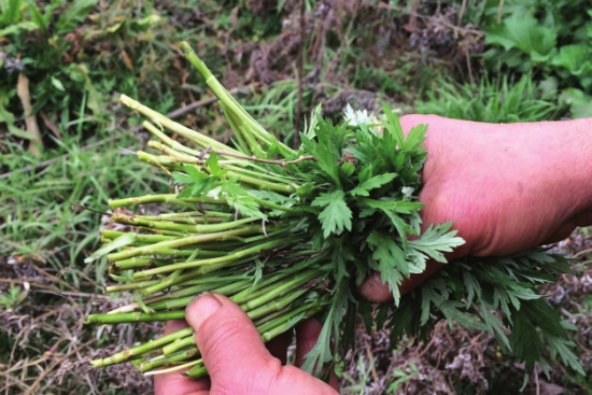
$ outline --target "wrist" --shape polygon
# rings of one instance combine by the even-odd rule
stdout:
[[[550,143],[555,147],[554,152],[547,164],[550,174],[549,182],[555,184],[556,192],[563,196],[562,200],[566,206],[566,210],[579,225],[580,220],[588,222],[585,218],[592,209],[592,118],[544,123],[545,131]]]
[[[506,140],[523,147],[514,152],[521,152],[526,159],[527,168],[520,167],[525,184],[530,185],[530,202],[533,209],[546,211],[546,215],[562,230],[559,235],[568,235],[574,227],[592,224],[592,119],[579,119],[575,120],[531,123],[506,125]]]
[[[580,149],[576,149],[577,181],[576,192],[580,197],[579,212],[577,213],[576,226],[587,226],[592,224],[592,118],[587,118],[574,121],[574,129],[577,133],[577,140],[576,144],[580,146]]]

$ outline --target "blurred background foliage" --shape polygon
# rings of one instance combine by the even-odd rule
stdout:
[[[204,130],[219,140],[228,140],[228,130],[206,84],[193,73],[175,45],[186,39],[222,81],[263,125],[291,144],[296,125],[319,104],[327,117],[340,117],[346,104],[376,112],[385,101],[402,113],[418,112],[486,122],[538,121],[592,116],[592,6],[588,0],[190,0],[179,1],[97,0],[0,0],[0,391],[7,394],[150,393],[150,382],[130,368],[120,366],[100,371],[89,370],[87,360],[102,347],[125,347],[162,329],[148,324],[133,330],[122,325],[111,330],[82,326],[82,317],[99,301],[116,304],[130,295],[102,296],[105,263],[86,267],[82,261],[98,244],[98,227],[113,227],[108,215],[84,209],[104,210],[108,199],[168,190],[168,179],[154,169],[137,162],[132,152],[143,148],[146,138],[135,116],[118,105],[117,96],[123,93],[193,128]],[[513,393],[522,385],[523,368],[506,359],[501,361],[485,336],[443,326],[434,330],[431,344],[390,345],[384,333],[359,333],[356,349],[340,368],[343,394],[428,393]],[[580,229],[556,248],[575,256],[575,274],[549,290],[550,300],[575,326],[592,327],[592,246],[587,229]],[[529,378],[525,393],[591,393],[589,379],[555,366],[550,381],[541,375]],[[587,372],[591,373],[592,341],[589,329],[573,334]]]

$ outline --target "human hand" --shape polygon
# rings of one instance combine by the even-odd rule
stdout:
[[[422,211],[423,230],[431,224],[453,221],[453,227],[466,242],[447,257],[452,260],[466,255],[485,256],[496,256],[516,253],[542,244],[563,240],[576,226],[592,225],[592,120],[586,119],[567,121],[513,124],[491,124],[449,119],[431,115],[410,115],[401,117],[400,122],[405,133],[418,124],[429,124],[425,145],[428,154],[423,173],[423,187],[419,199],[426,205]],[[392,294],[376,272],[361,285],[360,292],[370,301],[383,302],[392,299]],[[405,293],[422,282],[443,266],[431,261],[423,274],[413,276],[402,285],[401,292]]]
[[[335,395],[337,386],[334,376],[329,385],[294,366],[282,366],[281,358],[285,360],[287,344],[280,341],[268,343],[268,351],[252,322],[240,307],[222,295],[205,294],[189,303],[186,310],[186,321],[194,330],[196,342],[209,373],[210,378],[192,380],[176,372],[154,376],[155,395],[231,395],[320,394]],[[314,345],[322,327],[320,323],[314,319],[305,321],[296,328],[296,365],[300,367],[306,354]],[[185,321],[172,321],[167,324],[166,332],[172,332],[186,326]]]

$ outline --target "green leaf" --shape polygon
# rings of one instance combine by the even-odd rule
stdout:
[[[446,318],[451,326],[454,321],[458,323],[465,328],[468,329],[486,330],[487,326],[477,320],[477,317],[471,315],[463,312],[459,309],[463,307],[463,303],[456,301],[448,300],[441,303],[438,307],[439,309]]]
[[[570,106],[570,111],[573,118],[583,118],[592,117],[592,96],[585,93],[581,90],[573,88],[568,88],[563,90],[560,96],[560,100],[561,102]]]
[[[211,173],[213,175],[217,177],[222,177],[223,175],[222,170],[219,164],[218,163],[218,157],[216,153],[215,152],[211,152],[209,157],[206,162]]]
[[[195,165],[184,165],[183,169],[187,174],[179,172],[173,172],[172,175],[174,181],[178,183],[186,184],[186,187],[176,196],[179,198],[194,197],[198,197],[206,195],[213,189],[223,184],[216,177],[200,171]]]
[[[51,82],[54,87],[59,90],[63,92],[65,89],[61,81],[56,78],[53,75],[51,78]]]
[[[379,188],[395,179],[398,175],[394,173],[386,173],[379,175],[375,176],[358,185],[354,189],[349,192],[352,196],[369,196],[369,191],[374,189]]]
[[[379,269],[383,283],[388,284],[390,290],[393,294],[395,301],[398,306],[400,297],[399,287],[403,279],[403,275],[408,278],[410,274],[405,254],[401,248],[393,240],[392,236],[375,231],[368,236],[367,241],[370,246],[372,246],[373,252],[372,258],[379,262]]]
[[[368,180],[373,176],[373,166],[372,164],[368,164],[364,166],[363,166],[359,172],[358,175],[358,182],[363,183],[364,183]]]
[[[447,223],[435,226],[431,226],[423,233],[419,239],[411,240],[409,242],[409,247],[418,251],[441,263],[447,263],[446,259],[443,253],[447,252],[451,252],[454,248],[464,244],[464,240],[460,237],[456,237],[457,231],[449,231],[453,223]]]
[[[103,246],[97,250],[83,261],[88,264],[117,249],[127,246],[131,244],[135,241],[136,237],[136,233],[125,233],[109,243]]]
[[[539,335],[535,327],[525,314],[515,311],[512,316],[512,320],[514,323],[511,336],[510,334],[510,344],[514,353],[522,360],[525,361],[525,368],[526,372],[532,372],[534,365],[540,358],[541,353],[544,351],[544,347]]]
[[[566,45],[561,47],[559,53],[554,56],[551,63],[555,66],[567,68],[571,73],[573,75],[579,76],[584,73],[589,73],[592,69],[592,64],[590,61],[590,48],[583,45]]]
[[[466,270],[467,271],[463,271],[463,279],[465,287],[467,294],[467,306],[471,305],[476,296],[480,298],[481,296],[481,287],[477,279],[472,275],[470,271]]]
[[[516,48],[526,53],[530,54],[533,60],[540,61],[544,59],[551,54],[556,45],[557,35],[553,29],[543,26],[531,15],[526,17],[513,17],[505,19],[503,23],[495,26],[487,30],[485,42],[486,44],[503,46],[506,51]]]
[[[306,354],[304,364],[300,368],[314,375],[318,375],[321,371],[326,363],[333,360],[332,343],[339,345],[340,335],[340,325],[343,319],[344,314],[347,310],[349,294],[349,282],[345,280],[336,284],[334,293],[331,296],[331,304],[324,318],[324,322],[322,330],[313,348]]]
[[[406,151],[414,151],[417,153],[422,154],[425,152],[425,148],[421,145],[424,143],[426,136],[428,125],[422,124],[414,127],[410,130],[403,144],[402,149]]]
[[[31,140],[35,138],[34,134],[26,130],[17,127],[15,123],[15,118],[14,114],[6,110],[3,105],[2,100],[0,100],[0,122],[6,123],[9,133],[17,137],[24,139]]]
[[[92,111],[95,116],[101,115],[101,108],[100,104],[102,100],[100,94],[94,87],[91,79],[89,75],[89,70],[85,64],[72,64],[70,69],[83,76],[85,83],[85,89],[87,96],[86,104],[88,108]]]
[[[248,195],[249,194],[236,183],[228,182],[225,187],[227,194],[226,198],[229,205],[239,212],[243,217],[255,217],[263,219],[267,219],[266,215],[261,212],[259,204],[252,198]]]
[[[184,173],[178,172],[173,172],[172,175],[173,180],[177,183],[188,184],[190,184],[196,181],[200,181],[208,178],[207,174],[201,173],[197,173],[201,176],[199,177],[195,177],[195,176]]]
[[[0,24],[5,26],[9,26],[19,23],[21,16],[21,4],[22,4],[21,0],[6,0],[5,7],[2,11],[4,12],[0,16]]]
[[[41,31],[42,32],[44,36],[48,36],[47,21],[45,17],[41,13],[39,9],[36,5],[34,1],[28,1],[28,8],[31,12],[33,21]]]
[[[0,37],[6,36],[10,34],[15,34],[20,32],[21,31],[32,31],[37,29],[37,25],[33,22],[29,21],[24,21],[22,22],[10,25],[4,29],[0,29]]]
[[[318,216],[319,221],[321,222],[324,233],[324,237],[326,238],[333,234],[339,235],[344,229],[350,231],[352,226],[352,212],[347,205],[345,199],[345,193],[340,189],[330,193],[323,193],[312,202],[310,206],[317,207],[326,207]]]
[[[379,200],[366,198],[358,200],[361,204],[370,208],[380,209],[386,213],[388,211],[393,213],[410,214],[419,210],[423,207],[423,204],[419,202],[412,202],[403,200],[389,199],[385,199]]]
[[[293,196],[286,196],[275,192],[262,190],[250,190],[249,195],[266,201],[272,203],[279,205],[285,208],[290,208],[296,205],[299,201]],[[283,210],[275,209],[269,212],[269,216],[274,217],[280,217],[284,214]]]
[[[563,363],[571,368],[578,373],[584,376],[586,374],[577,355],[576,356],[572,350],[574,343],[564,338],[554,336],[550,335],[546,335],[545,339],[554,359],[557,355],[562,358]]]
[[[302,134],[301,137],[302,144],[308,153],[313,155],[316,159],[316,164],[323,174],[337,186],[341,188],[341,182],[339,176],[339,162],[343,153],[340,145],[345,143],[341,140],[339,128],[333,127],[329,121],[320,120],[315,130],[318,141],[314,141],[308,138],[307,135]]]
[[[263,271],[264,265],[262,261],[258,258],[256,259],[255,260],[255,272],[253,276],[253,285],[255,285],[262,279],[263,275]]]
[[[397,213],[410,214],[418,217],[418,211],[423,205],[422,203],[416,202],[397,201],[393,199],[378,200],[366,198],[363,198],[357,201],[362,207],[366,206],[366,208],[361,211],[360,216],[362,218],[373,214],[376,209],[381,210],[391,221],[402,240],[402,245],[405,251],[407,248],[407,234],[416,235],[417,233],[414,228],[407,223]]]
[[[86,19],[91,9],[97,5],[98,0],[75,0],[69,4],[68,7],[65,11],[61,13],[59,18],[55,26],[57,34],[62,34],[73,30]]]

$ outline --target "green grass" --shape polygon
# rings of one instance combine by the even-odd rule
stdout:
[[[107,199],[168,190],[168,184],[158,171],[141,162],[129,151],[143,148],[143,140],[131,131],[99,128],[92,139],[84,139],[81,133],[64,134],[64,141],[56,141],[57,148],[45,151],[39,160],[15,144],[8,144],[9,153],[0,156],[0,167],[6,170],[0,177],[0,278],[0,315],[6,324],[0,328],[0,372],[0,389],[7,385],[11,390],[7,394],[23,393],[34,384],[43,372],[47,370],[47,377],[37,384],[37,391],[49,391],[48,385],[62,379],[62,384],[53,386],[52,394],[107,393],[116,394],[139,393],[146,384],[135,374],[120,380],[125,371],[90,372],[86,367],[88,355],[113,346],[113,334],[106,334],[98,328],[86,328],[82,324],[87,306],[102,295],[101,287],[105,282],[105,261],[85,266],[82,260],[99,245],[99,228],[106,216],[82,208],[78,205],[101,211],[107,210]],[[120,328],[127,342],[152,334],[156,327],[152,325],[133,332]],[[70,354],[64,363],[78,365],[70,370],[60,370],[60,365],[52,365],[51,361]],[[43,357],[53,345],[55,356],[45,361]],[[47,166],[37,166],[47,160],[54,162]],[[116,295],[114,301],[126,295]],[[57,196],[62,195],[68,202]]]
[[[478,84],[465,83],[461,84],[444,79],[428,93],[428,100],[416,102],[416,112],[422,114],[434,114],[451,118],[493,123],[528,122],[557,119],[561,114],[561,109],[554,92],[544,93],[535,85],[530,76],[525,75],[516,83],[505,78],[491,78],[483,77]]]
[[[64,141],[55,141],[59,148],[46,152],[42,158],[37,159],[13,143],[9,145],[9,153],[1,156],[0,165],[8,169],[0,180],[0,232],[4,241],[0,244],[0,258],[28,257],[56,270],[70,269],[68,278],[78,287],[79,279],[75,272],[81,270],[88,272],[92,268],[83,268],[82,262],[86,254],[98,244],[98,230],[101,214],[73,206],[69,202],[97,210],[105,210],[108,199],[143,194],[147,191],[167,191],[166,180],[155,170],[138,161],[135,155],[121,148],[132,150],[143,146],[139,136],[124,130],[99,130],[94,138],[81,141],[81,135],[65,136]],[[37,168],[37,164],[51,158],[57,160],[49,166]],[[92,149],[83,150],[84,144],[90,145]],[[102,141],[107,141],[97,147],[92,145]],[[101,270],[96,270],[97,275],[102,278]],[[26,167],[29,171],[18,171]]]
[[[9,323],[0,327],[0,390],[19,395],[51,366],[50,361],[23,369],[26,364],[36,360],[60,339],[71,337],[54,351],[58,358],[93,338],[98,340],[64,362],[77,364],[66,377],[55,368],[48,373],[39,390],[54,394],[82,393],[121,394],[142,392],[136,375],[114,370],[90,371],[84,359],[95,350],[149,338],[154,327],[131,333],[122,326],[111,334],[79,325],[86,308],[98,295],[105,275],[104,262],[85,266],[83,259],[98,246],[102,214],[73,207],[55,195],[96,210],[106,210],[106,200],[168,190],[168,181],[159,170],[140,162],[126,151],[145,147],[140,135],[131,132],[131,127],[117,128],[112,123],[122,119],[112,99],[116,92],[129,94],[162,113],[203,98],[206,86],[193,75],[185,79],[186,66],[172,44],[187,39],[220,78],[234,72],[236,86],[247,86],[251,49],[238,58],[241,45],[273,44],[286,17],[297,17],[298,7],[288,2],[275,3],[240,0],[188,0],[180,2],[156,1],[143,4],[123,1],[100,3],[76,29],[99,33],[72,52],[73,64],[56,63],[53,52],[68,52],[74,47],[60,35],[58,48],[51,49],[40,35],[29,36],[38,46],[33,46],[26,40],[3,42],[0,50],[12,57],[28,58],[31,98],[59,128],[63,140],[56,139],[38,118],[46,149],[35,159],[14,136],[10,143],[0,122],[0,279],[14,282],[0,282],[0,319]],[[348,10],[335,9],[340,28],[333,22],[324,38],[318,28],[308,36],[304,72],[305,77],[319,65],[319,77],[308,80],[304,88],[304,116],[322,100],[329,101],[340,92],[353,91],[347,98],[357,108],[367,103],[356,92],[371,92],[380,100],[395,101],[407,110],[417,98],[427,98],[425,102],[416,101],[418,112],[489,122],[508,122],[553,119],[563,114],[555,96],[545,97],[528,76],[514,84],[505,79],[483,79],[476,85],[452,83],[445,75],[451,63],[406,47],[400,37],[391,36],[391,43],[382,40],[398,29],[388,30],[394,20],[398,26],[409,22],[405,12],[366,5],[352,17]],[[296,50],[272,55],[272,69],[284,74],[281,79],[238,98],[263,126],[281,135],[291,145],[297,105]],[[197,109],[179,120],[188,126],[208,129],[212,135],[223,136],[228,130],[216,105]],[[8,77],[0,66],[0,100],[8,111],[13,112],[19,126],[23,126],[22,106],[16,95],[16,73]],[[372,384],[371,361],[356,358],[349,364],[356,373],[344,379],[346,393],[360,393]],[[28,292],[23,285],[33,265],[64,282],[55,285],[61,296],[44,293],[32,282]],[[568,309],[583,327],[589,326],[592,307],[591,297],[578,295]],[[100,113],[87,106],[89,89],[77,64],[86,65],[93,86],[100,98]],[[409,380],[407,367],[399,372],[386,372],[388,383]],[[156,24],[147,24],[141,21],[153,11],[163,18]],[[65,295],[68,283],[82,291],[83,297]],[[465,17],[477,20],[479,8],[470,6]],[[499,375],[493,365],[488,367],[493,388]],[[341,101],[335,101],[332,116],[340,116]],[[419,13],[435,7],[435,3],[423,2]],[[252,5],[265,4],[264,12],[251,11]],[[520,374],[515,374],[499,382],[508,385]],[[556,374],[553,382],[571,381],[566,372],[559,381]],[[122,50],[131,58],[132,69],[125,63]],[[56,89],[51,77],[60,81],[65,90]],[[5,372],[14,367],[13,379],[6,380]],[[61,308],[60,312],[36,322],[38,318]],[[41,286],[55,280],[39,276]],[[489,17],[496,18],[498,1],[492,2],[494,11]],[[319,2],[311,0],[308,7],[316,10]],[[587,238],[592,232],[588,227],[581,231]],[[404,8],[410,2],[390,2]],[[459,1],[442,1],[444,8]],[[64,0],[53,0],[44,3],[57,4]],[[20,383],[5,391],[5,385]],[[126,22],[116,29],[122,17]]]

